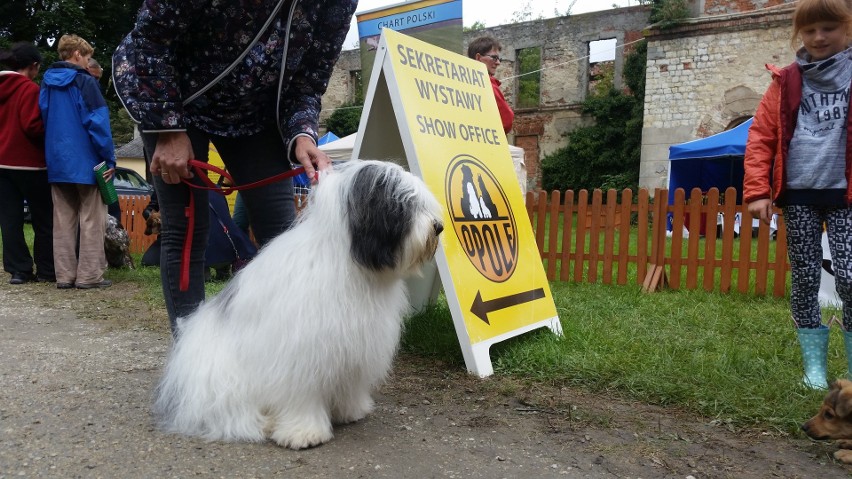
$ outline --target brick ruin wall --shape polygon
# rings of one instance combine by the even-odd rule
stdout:
[[[648,52],[644,122],[639,185],[651,189],[667,186],[668,146],[721,132],[738,119],[752,115],[769,81],[764,63],[788,64],[793,56],[789,41],[792,0],[689,0],[689,9],[695,17],[681,26],[665,31],[648,28],[649,7],[632,7],[498,26],[464,34],[465,44],[477,35],[490,34],[503,43],[502,57],[508,59],[499,66],[496,76],[503,81],[503,92],[510,104],[515,105],[517,82],[515,75],[517,49],[540,46],[542,51],[541,102],[537,108],[518,109],[509,142],[525,148],[529,188],[540,186],[540,159],[566,145],[566,134],[579,126],[589,124],[591,119],[581,114],[580,107],[587,94],[589,79],[588,44],[593,41],[614,38],[619,46],[647,36]],[[358,49],[342,52],[323,100],[322,122],[338,107],[351,100],[355,86],[351,72],[362,70]],[[615,60],[616,79],[621,79],[623,51],[619,48]],[[363,73],[365,89],[370,70]]]
[[[469,40],[485,34],[492,35],[502,43],[502,56],[507,60],[501,63],[495,76],[502,81],[502,88],[509,104],[514,107],[517,94],[516,63],[516,52],[523,48],[541,47],[541,101],[537,108],[515,109],[516,117],[509,141],[525,149],[529,188],[540,186],[539,162],[541,158],[565,146],[567,134],[578,126],[587,124],[591,121],[580,113],[580,105],[587,95],[589,71],[588,52],[589,42],[607,39],[616,39],[618,46],[642,38],[642,31],[648,23],[649,8],[645,7],[629,7],[619,9],[498,26],[464,34],[464,51]],[[346,50],[342,54],[329,83],[329,88],[323,99],[322,123],[337,107],[351,100],[354,85],[351,72],[361,70],[359,50]],[[618,48],[615,63],[616,78],[620,78],[623,60],[622,50]],[[365,89],[371,71],[364,71]]]
[[[648,32],[648,58],[646,66],[646,84],[640,186],[651,189],[668,186],[668,149],[670,145],[708,136],[723,131],[740,119],[753,115],[771,78],[764,64],[788,65],[795,56],[790,43],[791,5],[778,8],[748,13],[699,18],[673,30]]]
[[[794,3],[795,0],[702,0],[703,5],[701,9],[702,15],[707,16],[751,12],[760,10],[769,7],[790,3]]]

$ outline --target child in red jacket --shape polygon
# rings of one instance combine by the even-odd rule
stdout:
[[[39,87],[33,80],[38,73],[42,59],[39,52],[32,43],[21,42],[13,45],[7,50],[0,51],[0,63],[10,69],[0,71],[0,231],[2,237],[3,269],[11,275],[10,284],[21,284],[31,281],[55,281],[53,254],[52,227],[53,207],[50,188],[47,179],[44,145],[44,127],[38,105]],[[30,211],[34,236],[34,248],[31,256],[24,235],[24,204],[25,200]],[[35,275],[33,256],[35,260]]]

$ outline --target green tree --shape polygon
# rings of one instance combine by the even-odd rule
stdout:
[[[361,115],[363,108],[363,104],[351,103],[343,105],[335,110],[326,121],[326,127],[327,131],[335,133],[339,137],[347,136],[358,131]]]
[[[6,0],[0,6],[0,38],[12,41],[31,41],[43,49],[52,49],[56,39],[67,33],[74,33],[86,39],[96,48],[96,55],[102,64],[109,63],[109,57],[119,42],[132,27],[141,1],[113,0],[108,1],[96,0]]]
[[[486,26],[483,22],[479,21],[475,21],[471,26],[467,27],[463,27],[463,33],[467,33],[472,32],[483,30],[487,27]]]
[[[660,28],[668,28],[673,26],[682,20],[687,18],[691,15],[687,4],[687,0],[651,0],[651,7],[650,22],[659,24]]]
[[[542,159],[542,185],[545,190],[635,188],[638,184],[641,143],[642,122],[644,106],[644,69],[646,54],[646,45],[643,40],[625,60],[624,76],[628,91],[617,91],[611,82],[607,85],[599,84],[595,92],[588,97],[582,108],[583,113],[593,117],[595,121],[593,125],[577,128],[568,135],[568,145]]]
[[[540,104],[541,58],[541,47],[536,46],[517,50],[518,72],[519,76],[518,81],[518,91],[517,108],[537,108]]]

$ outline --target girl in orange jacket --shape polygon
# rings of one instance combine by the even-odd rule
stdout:
[[[833,260],[837,292],[843,303],[843,326],[848,360],[852,360],[852,206],[852,125],[849,114],[850,86],[852,82],[852,49],[848,48],[852,31],[852,10],[845,0],[799,0],[793,16],[793,42],[801,41],[796,61],[783,69],[768,65],[773,79],[759,106],[749,133],[745,156],[744,201],[752,215],[767,223],[772,215],[772,203],[782,207],[788,234],[788,250],[792,273],[791,310],[802,352],[805,373],[803,381],[805,386],[816,389],[827,389],[826,360],[829,328],[822,324],[818,298],[823,254],[821,240],[824,223]]]

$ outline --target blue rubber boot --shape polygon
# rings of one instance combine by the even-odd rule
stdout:
[[[818,328],[814,329],[797,328],[798,337],[802,354],[804,370],[803,385],[808,388],[818,390],[825,390],[828,388],[827,379],[827,350],[829,335],[829,327],[822,325]],[[849,351],[849,342],[852,338],[845,337],[847,342],[847,351]]]
[[[845,378],[852,380],[852,332],[847,331],[843,331],[844,342],[847,360],[847,364],[848,370]]]

